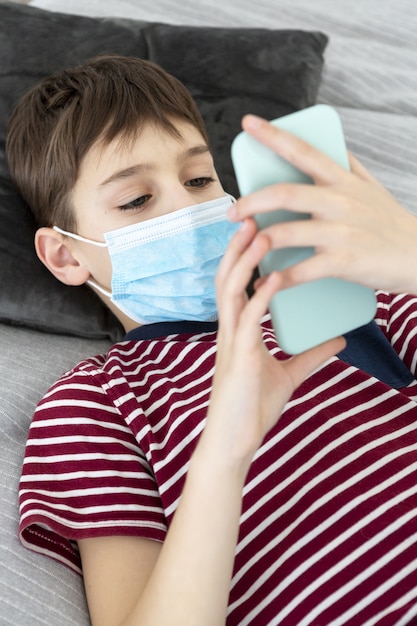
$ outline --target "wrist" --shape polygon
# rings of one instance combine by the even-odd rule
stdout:
[[[209,471],[213,477],[215,474],[218,480],[226,479],[242,486],[242,489],[254,455],[256,451],[256,447],[252,446],[237,447],[229,444],[221,433],[214,434],[209,426],[206,427],[201,436],[198,444],[191,459],[191,466],[197,466],[203,471]]]

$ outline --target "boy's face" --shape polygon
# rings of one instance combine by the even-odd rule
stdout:
[[[96,241],[104,241],[103,233],[129,225],[154,218],[188,206],[217,198],[225,194],[215,172],[212,156],[204,140],[197,129],[184,122],[177,122],[176,127],[182,136],[179,140],[163,129],[150,125],[145,126],[136,139],[124,142],[117,138],[107,146],[96,145],[87,154],[82,163],[79,177],[73,191],[72,198],[77,224],[77,234]],[[93,280],[106,289],[111,291],[111,265],[107,249],[72,240],[68,244],[87,268]],[[106,302],[128,330],[138,324],[125,318],[105,298]]]

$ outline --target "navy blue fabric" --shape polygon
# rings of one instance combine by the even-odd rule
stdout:
[[[414,377],[408,368],[397,354],[390,343],[376,323],[377,322],[373,321],[368,324],[352,331],[346,334],[345,337],[347,344],[346,348],[337,355],[343,361],[364,371],[385,383],[392,388],[398,389],[409,385],[414,379]]]
[[[376,323],[374,320],[368,324],[350,332],[345,335],[347,347],[337,355],[343,361],[373,376],[393,388],[397,389],[408,386],[414,379],[413,375],[397,354]],[[181,322],[163,322],[141,326],[127,333],[125,340],[148,340],[175,334],[188,334],[210,332],[215,332],[218,327],[218,322],[203,322],[183,321]]]
[[[176,334],[189,334],[209,332],[215,332],[218,328],[218,322],[178,321],[176,322],[163,322],[143,325],[128,332],[125,337],[125,340],[149,340]]]

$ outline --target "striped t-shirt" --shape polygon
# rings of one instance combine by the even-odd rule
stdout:
[[[417,623],[417,382],[396,390],[335,356],[300,385],[255,456],[245,483],[239,535],[230,590],[227,625],[382,625]],[[76,544],[77,539],[116,534],[135,535],[163,541],[177,506],[189,461],[205,423],[216,353],[216,331],[196,323],[167,336],[158,336],[158,326],[140,329],[140,334],[114,345],[106,355],[89,358],[61,377],[39,403],[30,429],[20,487],[20,537],[25,546],[58,559],[79,572],[81,567]],[[379,293],[376,320],[381,330],[414,375],[417,357],[417,298]],[[269,320],[262,322],[264,343],[277,358],[287,358],[278,347]]]

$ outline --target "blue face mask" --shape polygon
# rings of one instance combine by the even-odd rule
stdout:
[[[88,281],[111,300],[122,312],[139,324],[169,321],[212,321],[217,319],[216,295],[214,282],[219,263],[232,236],[239,227],[227,219],[226,212],[235,200],[229,194],[216,199],[184,208],[160,217],[104,233],[105,243],[97,242],[54,227],[60,233],[94,245],[108,248],[112,266],[111,293],[92,281]]]

